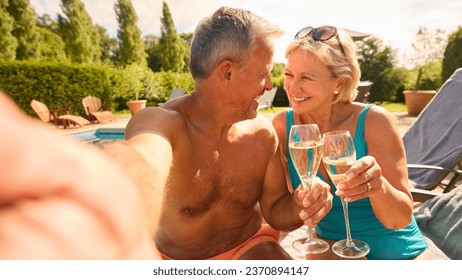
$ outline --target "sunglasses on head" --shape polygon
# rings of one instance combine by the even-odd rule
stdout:
[[[323,42],[328,40],[335,36],[341,51],[344,56],[346,54],[345,53],[339,37],[336,28],[332,26],[322,26],[317,28],[309,27],[305,27],[298,31],[294,38],[295,39],[300,39],[305,38],[309,36],[311,36],[314,40]]]

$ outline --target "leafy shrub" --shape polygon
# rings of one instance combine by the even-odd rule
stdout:
[[[454,72],[457,69],[462,67],[462,27],[459,27],[456,31],[449,36],[448,43],[445,50],[442,65],[442,81],[446,81]]]
[[[431,31],[424,27],[420,27],[416,35],[413,44],[413,55],[411,56],[409,61],[416,71],[416,75],[414,77],[414,84],[411,89],[420,90],[425,90],[424,86],[430,86],[432,80],[427,78],[427,85],[423,84],[426,72],[438,62],[440,62],[443,57],[443,53],[447,43],[446,36],[442,29],[436,29]],[[435,87],[430,89],[436,89]]]
[[[51,109],[68,109],[71,113],[84,116],[84,111],[81,102],[82,98],[88,95],[99,96],[104,104],[110,104],[111,100],[110,74],[107,68],[102,66],[98,66],[40,62],[15,61],[13,62],[0,62],[0,86],[6,93],[10,95],[21,108],[29,114],[35,116],[35,114],[30,106],[31,99],[36,99],[44,103]]]
[[[156,106],[158,103],[167,101],[173,88],[184,88],[188,94],[194,89],[194,81],[189,73],[179,73],[168,71],[152,72],[149,68],[145,67],[140,68],[135,66],[119,70],[113,70],[113,75],[112,80],[114,95],[114,105],[117,110],[127,109],[126,102],[136,98],[148,100],[148,106]]]
[[[70,113],[85,116],[81,101],[86,96],[90,95],[100,97],[104,106],[110,106],[116,110],[127,109],[126,102],[137,98],[148,100],[148,104],[156,104],[167,100],[172,88],[185,88],[188,93],[194,89],[194,83],[189,73],[160,72],[154,73],[149,68],[132,65],[124,68],[113,68],[109,66],[97,65],[88,65],[52,62],[40,62],[15,61],[11,62],[0,62],[0,88],[10,95],[20,107],[30,115],[35,116],[35,114],[30,106],[30,102],[35,99],[44,103],[51,109],[67,109]]]
[[[419,84],[419,89],[424,90],[437,90],[441,87],[442,83],[441,76],[441,71],[442,67],[441,65],[441,61],[436,61],[425,66],[426,70],[421,75]],[[417,78],[419,69],[415,68],[407,72],[407,74],[404,83],[404,90],[415,90],[415,82]]]
[[[287,95],[283,87],[284,87],[284,71],[285,65],[282,63],[275,63],[273,67],[273,69],[270,74],[271,79],[274,87],[277,87],[277,89],[275,97],[273,101],[273,106],[276,107],[288,107],[289,105],[289,101],[287,97]]]

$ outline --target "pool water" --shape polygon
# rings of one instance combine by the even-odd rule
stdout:
[[[100,142],[103,140],[113,141],[122,140],[124,139],[124,133],[125,129],[123,128],[99,128],[99,129],[88,131],[69,134],[69,136],[74,138],[80,141],[90,143],[95,143],[95,144]]]

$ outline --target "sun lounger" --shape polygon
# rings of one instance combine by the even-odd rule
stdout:
[[[101,99],[97,97],[93,96],[88,96],[82,99],[82,104],[84,108],[88,120],[93,123],[98,123],[96,122],[102,123],[106,122],[117,121],[116,120],[115,116],[111,113],[111,111],[103,109]]]
[[[277,88],[278,87],[273,87],[271,90],[263,92],[265,93],[257,99],[258,105],[257,111],[260,110],[268,108],[270,108],[273,112],[274,114],[273,103],[276,94]]]
[[[58,115],[58,112],[55,110],[50,110],[45,104],[34,99],[31,102],[31,106],[34,111],[41,120],[46,123],[52,123],[58,126],[62,126],[65,128],[69,127],[70,125],[79,126],[90,124],[88,120],[80,116],[70,114]]]
[[[410,181],[412,186],[417,189],[426,190],[433,190],[439,186],[443,188],[445,193],[449,192],[455,188],[462,174],[462,112],[462,68],[459,68],[444,84],[432,100],[421,113],[403,136],[403,141],[405,147]]]
[[[183,88],[173,88],[170,95],[168,99],[168,101],[178,97],[180,97],[186,94],[186,90]],[[164,104],[166,103],[158,103],[158,107]]]

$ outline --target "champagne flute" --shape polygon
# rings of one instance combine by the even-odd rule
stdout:
[[[322,141],[321,134],[317,125],[315,124],[306,124],[302,125],[293,125],[291,128],[289,138],[289,150],[292,161],[299,176],[302,184],[303,190],[309,191],[313,180],[316,175],[321,159],[321,151]],[[308,226],[307,233],[307,238],[303,238],[293,241],[293,247],[298,251],[307,254],[319,254],[325,252],[329,249],[329,244],[323,240],[319,239],[313,237],[314,228]]]
[[[345,179],[346,173],[356,161],[356,151],[349,131],[342,130],[324,133],[323,136],[322,159],[325,167],[331,179],[335,186],[341,181]],[[368,244],[360,240],[352,239],[350,230],[348,212],[348,203],[341,197],[341,201],[344,213],[346,229],[346,239],[337,242],[331,247],[334,253],[341,257],[348,258],[360,258],[365,256],[369,253],[370,249]]]

